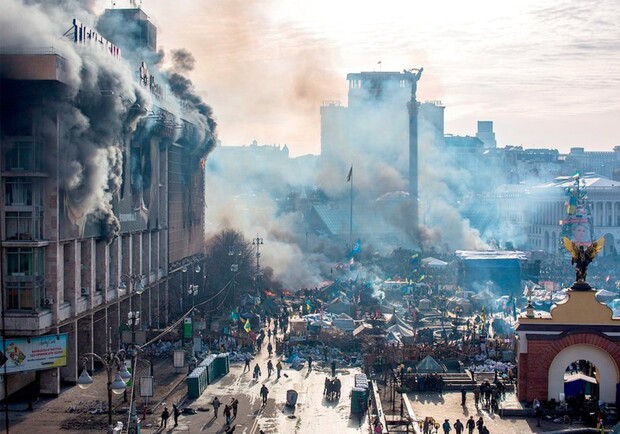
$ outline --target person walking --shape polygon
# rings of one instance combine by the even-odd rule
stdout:
[[[464,385],[462,385],[461,388],[461,405],[464,406],[466,405],[466,393],[467,393]]]
[[[180,414],[180,412],[176,404],[173,404],[173,413],[174,423],[174,427],[177,427],[178,425],[178,418]]]
[[[282,367],[281,361],[278,361],[277,365],[276,363],[277,379],[279,379],[281,375]]]
[[[268,356],[271,357],[273,349],[272,343],[270,341],[267,346]]]
[[[212,403],[212,405],[214,409],[214,418],[217,418],[220,405],[221,405],[219,400],[216,395]]]
[[[332,377],[335,377],[336,375],[336,361],[334,360],[332,360],[331,365],[331,369]]]
[[[226,425],[230,426],[231,418],[231,408],[227,405],[225,405],[223,412],[226,421]]]
[[[473,416],[470,416],[469,420],[467,421],[466,426],[468,430],[468,434],[473,434],[474,430],[476,426]]]
[[[237,398],[232,398],[232,402],[231,405],[233,413],[233,418],[235,418],[235,420],[237,416],[238,406],[239,402]]]
[[[262,403],[263,407],[265,405],[267,401],[267,397],[269,392],[268,388],[263,384],[260,390],[260,394],[262,398]]]
[[[312,371],[312,362],[313,360],[311,356],[308,356],[307,361],[308,359],[308,372]]]
[[[167,407],[165,407],[161,415],[161,420],[160,427],[166,428],[167,426],[167,422],[169,418],[170,415],[168,410]]]
[[[250,372],[250,361],[251,359],[249,355],[246,355],[245,360],[245,364],[243,372],[245,372],[247,367],[248,372],[249,370]]]
[[[442,424],[442,428],[444,432],[444,434],[449,434],[452,428],[449,422],[449,419],[445,419],[444,423]]]
[[[267,335],[268,337],[268,341],[271,342],[271,338],[272,334],[271,329],[268,329]]]
[[[483,418],[481,415],[476,423],[476,426],[478,430],[479,434],[483,434],[482,433],[484,427],[484,423]]]
[[[455,433],[458,434],[462,434],[464,429],[464,425],[462,423],[459,419],[457,419],[454,425]]]
[[[267,365],[268,377],[269,379],[271,375],[274,368],[273,364],[271,360],[268,360]]]
[[[255,366],[254,371],[253,378],[258,381],[259,378],[261,374],[261,371],[259,366],[258,363]]]

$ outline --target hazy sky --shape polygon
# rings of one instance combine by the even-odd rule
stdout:
[[[167,50],[184,47],[192,52],[197,60],[191,79],[213,109],[219,124],[220,138],[225,145],[249,144],[254,138],[264,144],[288,144],[293,156],[320,152],[320,106],[324,100],[339,100],[347,106],[347,73],[373,70],[394,71],[423,66],[424,74],[418,85],[418,100],[441,100],[446,107],[445,133],[475,135],[477,120],[494,120],[498,145],[520,144],[526,147],[553,147],[567,152],[572,145],[594,150],[609,150],[620,143],[620,1],[616,0],[461,0],[409,1],[385,0],[381,2],[342,0],[143,0],[142,7],[158,27],[158,45]],[[123,6],[123,0],[117,0],[117,7]],[[100,8],[111,4],[100,2]]]

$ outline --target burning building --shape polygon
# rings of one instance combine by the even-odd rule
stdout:
[[[58,356],[45,366],[26,356],[18,365],[13,362],[5,377],[8,395],[36,381],[42,394],[59,394],[61,382],[76,382],[84,353],[101,353],[128,343],[122,336],[130,312],[139,313],[137,329],[162,328],[181,313],[189,283],[204,288],[204,163],[214,144],[215,125],[210,108],[196,96],[181,70],[154,73],[156,30],[141,9],[106,11],[108,31],[115,22],[144,30],[119,41],[106,39],[96,28],[82,23],[53,5],[9,5],[6,18],[16,26],[41,29],[34,40],[13,37],[21,33],[14,28],[2,26],[3,51],[0,55],[1,103],[0,159],[2,200],[0,204],[2,323],[3,345],[53,336],[61,343]],[[57,34],[59,15],[68,20],[60,26],[71,30]],[[142,56],[145,62],[133,63]],[[55,47],[40,48],[45,43]]]

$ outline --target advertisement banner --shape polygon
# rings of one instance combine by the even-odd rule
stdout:
[[[37,370],[48,369],[67,365],[67,334],[58,334],[27,338],[23,337],[19,338],[0,340],[0,346],[3,350],[0,354],[0,371],[10,373],[32,370]]]

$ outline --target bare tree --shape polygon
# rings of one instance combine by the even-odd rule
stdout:
[[[208,297],[211,297],[227,286],[227,288],[210,303],[211,309],[236,307],[244,295],[251,292],[253,285],[253,253],[251,243],[246,240],[241,232],[231,229],[225,229],[212,237],[207,242],[207,285]]]

